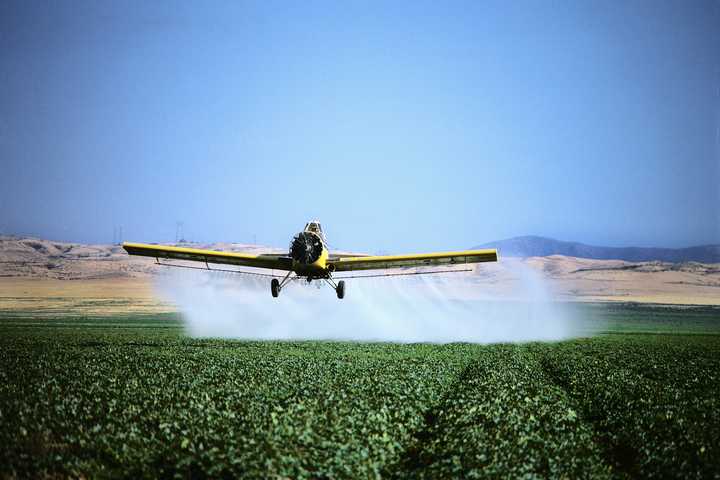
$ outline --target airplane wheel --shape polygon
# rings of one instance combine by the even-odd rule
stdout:
[[[271,293],[273,297],[278,297],[280,290],[280,286],[279,281],[275,278],[274,277],[271,281]]]
[[[341,280],[340,282],[339,280],[336,290],[337,296],[339,299],[343,299],[345,294],[345,282]]]

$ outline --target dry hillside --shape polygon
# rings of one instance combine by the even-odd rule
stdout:
[[[720,304],[720,264],[649,262],[630,262],[618,260],[597,260],[554,255],[546,257],[504,258],[498,263],[478,265],[470,280],[475,287],[462,294],[476,298],[493,297],[516,298],[526,296],[528,291],[538,287],[549,291],[556,299],[574,301],[632,301],[677,304]],[[157,266],[151,258],[129,257],[119,245],[86,245],[7,236],[0,239],[0,308],[12,308],[26,304],[32,299],[118,299],[118,305],[134,302],[149,308],[170,308],[155,299],[152,287],[152,277],[166,267]],[[218,243],[186,245],[194,247],[231,251],[262,252],[279,252],[283,250],[244,244]]]

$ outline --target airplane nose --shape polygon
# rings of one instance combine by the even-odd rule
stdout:
[[[318,236],[308,232],[301,232],[294,237],[290,246],[290,256],[297,262],[305,264],[311,264],[318,260],[321,255],[323,250],[323,246]]]

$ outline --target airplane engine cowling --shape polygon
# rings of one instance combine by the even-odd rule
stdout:
[[[323,251],[323,245],[319,236],[309,232],[301,232],[295,236],[291,242],[289,254],[293,260],[303,264],[311,264],[319,259]]]

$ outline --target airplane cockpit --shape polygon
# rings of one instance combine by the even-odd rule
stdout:
[[[314,233],[320,236],[323,241],[325,241],[325,236],[322,229],[321,225],[318,221],[314,220],[307,223],[304,229],[304,231],[306,231]]]

